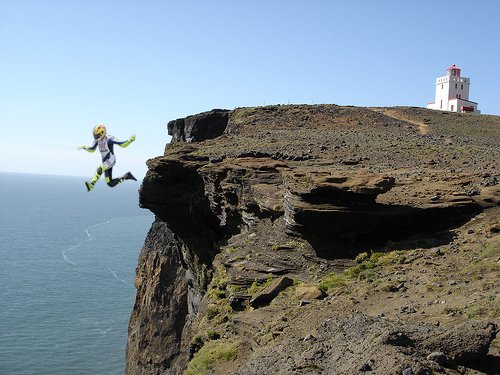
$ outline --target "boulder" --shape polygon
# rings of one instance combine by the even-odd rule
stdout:
[[[488,352],[492,340],[494,339],[498,329],[494,323],[486,321],[467,321],[445,332],[430,340],[427,347],[436,351],[443,352],[449,360],[456,364],[465,364],[471,361],[484,357]]]
[[[296,287],[295,297],[299,300],[306,300],[321,299],[326,298],[327,294],[317,286],[313,285],[300,285]]]
[[[293,280],[288,277],[284,276],[275,280],[268,286],[260,292],[250,300],[250,305],[255,308],[257,308],[268,304],[275,298],[276,298],[279,293],[287,288],[293,284]]]

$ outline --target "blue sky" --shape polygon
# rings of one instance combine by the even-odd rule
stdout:
[[[52,0],[0,0],[0,122],[2,141],[0,152],[0,171],[87,176],[91,177],[100,161],[98,155],[75,150],[78,145],[92,143],[91,129],[96,124],[105,123],[110,133],[121,139],[136,133],[138,140],[126,149],[117,149],[116,175],[129,170],[141,177],[146,173],[145,160],[161,154],[169,139],[165,127],[169,120],[212,109],[292,103],[330,103],[361,106],[423,106],[434,99],[434,79],[453,63],[462,68],[462,75],[471,78],[470,99],[479,103],[479,109],[486,114],[500,114],[500,103],[498,99],[500,48],[500,1],[330,1],[310,0],[268,1]]]

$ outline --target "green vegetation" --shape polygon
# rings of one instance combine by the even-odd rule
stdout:
[[[249,288],[248,293],[253,296],[255,295],[271,284],[273,280],[273,278],[272,274],[269,274],[265,282],[260,282],[256,280],[255,280]]]
[[[219,310],[217,305],[215,304],[210,304],[212,305],[208,305],[205,312],[205,316],[208,320],[212,320],[219,314]]]
[[[212,279],[207,292],[209,298],[214,301],[225,298],[228,279],[227,273],[225,267],[221,266],[216,271]]]
[[[500,263],[496,260],[500,258],[500,241],[497,241],[486,246],[479,254],[475,254],[473,261],[461,270],[460,275],[467,275],[475,280],[482,279],[482,274],[498,271],[500,270]]]
[[[321,289],[326,292],[331,289],[333,289],[346,285],[347,283],[346,277],[344,275],[340,275],[332,272],[322,279],[319,285],[320,289]]]
[[[344,273],[350,278],[356,278],[362,280],[373,278],[376,270],[383,266],[386,266],[392,264],[402,264],[406,259],[403,251],[399,250],[395,250],[387,253],[381,252],[361,253],[354,259],[359,263],[356,266],[348,268]]]
[[[222,266],[217,268],[207,290],[208,304],[205,310],[205,314],[201,320],[196,332],[193,334],[193,343],[201,344],[205,341],[216,340],[222,335],[214,329],[222,324],[226,324],[231,320],[232,310],[228,299],[226,296],[226,291],[228,280],[226,269]]]
[[[287,247],[288,246],[296,248],[303,248],[305,247],[305,243],[301,241],[295,240],[291,240],[287,243]]]
[[[188,156],[196,158],[208,158],[208,154],[203,151],[204,150],[199,149],[194,151],[193,151],[187,154]]]
[[[245,286],[239,285],[235,285],[231,284],[227,286],[227,290],[230,295],[233,294],[235,294],[239,292],[243,292],[246,289]]]
[[[500,297],[496,294],[492,294],[479,301],[468,309],[467,314],[468,318],[472,319],[483,318],[487,317],[490,318],[500,318]]]
[[[216,340],[220,338],[222,336],[217,331],[209,329],[209,330],[206,331],[206,336],[207,340]]]
[[[193,336],[192,342],[198,344],[202,344],[203,342],[203,336],[201,334],[197,334]]]
[[[468,308],[467,317],[470,319],[478,318],[479,317],[483,317],[487,314],[487,310],[485,307],[485,306],[480,305],[478,306],[474,306],[469,309]]]
[[[232,246],[230,246],[226,248],[227,253],[230,254],[236,251],[236,248]]]
[[[228,322],[231,318],[232,310],[230,306],[227,297],[214,303],[209,304],[206,309],[204,318],[202,320],[200,327],[202,327],[210,321],[210,325],[216,325],[222,323]]]
[[[360,253],[355,259],[358,264],[345,270],[343,274],[338,274],[331,272],[320,281],[319,286],[322,290],[327,291],[331,289],[338,288],[349,284],[349,279],[368,280],[372,281],[377,278],[377,271],[383,266],[395,264],[401,264],[407,261],[403,251],[399,250],[395,250],[390,252],[371,252],[370,254],[366,252]]]
[[[496,242],[488,245],[482,252],[480,257],[481,259],[492,258],[499,258],[500,256],[500,240]]]
[[[466,315],[470,319],[498,318],[500,317],[500,297],[495,294],[492,294],[479,301],[472,305],[460,307],[446,307],[443,311],[444,314],[453,316],[458,315]]]
[[[297,249],[297,248],[301,249],[305,247],[306,243],[305,242],[293,239],[289,241],[285,244],[277,244],[272,246],[272,250],[274,251],[281,250],[286,250]]]
[[[221,299],[226,297],[226,294],[224,290],[216,289],[214,292],[214,296],[215,294],[216,298]]]
[[[228,362],[236,360],[238,352],[238,345],[231,342],[226,342],[219,340],[211,341],[205,344],[194,356],[187,366],[186,375],[202,375],[210,372],[216,365],[224,362]]]

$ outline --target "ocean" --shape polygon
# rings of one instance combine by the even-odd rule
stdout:
[[[70,177],[0,173],[0,375],[104,375],[123,374],[128,322],[135,298],[134,276],[139,253],[154,217],[151,213],[138,207],[139,182],[127,181],[111,189],[101,180],[91,192],[86,191],[83,177]]]

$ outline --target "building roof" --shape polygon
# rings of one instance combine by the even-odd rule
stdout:
[[[477,104],[479,103],[472,101],[461,98],[452,98],[448,99],[449,102],[454,101],[461,101]]]
[[[452,72],[450,71],[455,70],[455,72],[456,76],[460,77],[461,70],[462,69],[458,68],[454,63],[451,67],[447,68],[447,72]]]

